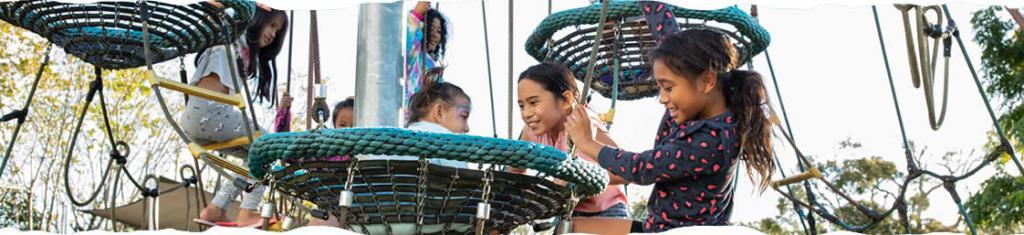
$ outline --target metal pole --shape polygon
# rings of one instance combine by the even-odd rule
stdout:
[[[402,41],[402,6],[400,1],[389,3],[365,3],[360,5],[357,44],[356,85],[355,124],[360,127],[379,126],[399,126],[402,91],[401,82],[403,74],[403,60],[401,48],[390,43]]]
[[[507,134],[508,139],[513,139],[512,132],[513,134],[513,126],[512,122],[513,116],[513,82],[514,78],[513,71],[513,51],[514,19],[514,5],[512,0],[509,0],[508,3],[509,6],[508,11],[508,50],[509,48],[508,59],[508,105],[507,109],[508,113]]]

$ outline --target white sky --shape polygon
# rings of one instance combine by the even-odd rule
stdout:
[[[805,154],[815,156],[814,162],[875,155],[896,163],[899,170],[905,172],[905,164],[900,136],[870,6],[864,5],[812,4],[808,2],[759,5],[761,25],[771,34],[770,51],[797,142]],[[886,3],[878,7],[899,100],[910,139],[930,149],[925,162],[938,163],[943,152],[979,150],[969,158],[980,158],[982,146],[992,125],[958,48],[954,44],[954,52],[950,62],[950,99],[945,125],[938,131],[930,130],[922,90],[913,88],[909,76],[902,22],[899,11]],[[439,8],[450,20],[452,34],[448,46],[446,80],[464,88],[473,100],[474,111],[470,119],[471,135],[492,136],[483,28],[480,1],[444,1]],[[358,7],[355,3],[344,1],[322,1],[318,11],[322,73],[329,82],[328,102],[332,104],[354,93],[354,88]],[[507,136],[508,111],[508,1],[487,1],[487,9],[498,135]],[[618,103],[616,121],[611,130],[612,137],[625,149],[640,151],[652,147],[655,128],[663,109],[653,98]],[[514,76],[537,62],[525,52],[523,46],[528,36],[546,15],[547,0],[516,0],[514,8],[515,20],[512,47]],[[732,221],[752,221],[775,215],[777,194],[773,191],[757,194],[748,180],[740,180]],[[295,13],[294,71],[298,74],[307,74],[309,15],[303,10]],[[958,24],[975,67],[980,66],[979,48],[970,41],[973,37],[969,21],[972,13],[985,5],[960,2],[948,6]],[[924,216],[938,218],[948,225],[957,219],[956,207],[945,192],[940,190],[931,195],[932,206]],[[995,171],[990,167],[957,185],[964,199]],[[777,147],[784,171],[790,176],[796,171],[794,157],[790,148],[779,141]],[[588,5],[589,0],[560,0],[553,3],[554,12]],[[666,1],[679,6],[701,9],[713,9],[729,6],[722,2],[702,3]],[[838,143],[850,137],[865,146],[856,152],[838,150]],[[298,89],[307,81],[295,79],[291,93],[297,98],[295,111],[300,111],[305,93]],[[650,187],[629,186],[630,200],[646,198]],[[289,1],[273,0],[266,3],[281,8],[310,9]],[[770,79],[763,54],[754,59],[754,68]],[[610,101],[596,94],[591,107],[604,111]],[[278,57],[280,73],[286,72],[287,50]],[[514,133],[523,127],[515,109],[512,120]],[[780,113],[773,85],[768,81],[772,101]],[[750,4],[740,4],[740,9],[749,10]],[[1008,167],[1010,174],[1020,174],[1014,168]],[[409,1],[404,4],[408,10],[415,2]],[[945,172],[932,165],[932,171]]]

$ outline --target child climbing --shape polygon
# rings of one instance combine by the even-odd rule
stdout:
[[[424,73],[436,67],[440,67],[443,60],[448,39],[448,29],[447,20],[439,11],[430,8],[430,3],[425,1],[420,1],[416,5],[410,12],[408,19],[406,39],[406,59],[405,72],[406,78],[403,84],[405,88],[404,95],[405,99],[411,99],[411,96],[424,86]]]
[[[564,124],[579,96],[574,77],[568,69],[560,64],[549,62],[545,62],[530,67],[521,73],[518,80],[518,103],[522,119],[526,125],[519,139],[555,147],[564,151],[570,151],[567,144],[568,134],[564,128]],[[617,177],[612,176],[612,184],[607,187],[605,191],[594,197],[580,201],[573,213],[574,216],[591,217],[603,217],[626,218],[628,213],[626,196],[621,185],[623,181]],[[616,146],[615,142],[609,137],[606,130],[600,125],[590,125],[592,132],[596,132],[598,142],[611,146]],[[579,157],[596,163],[596,154],[584,154],[576,153]]]
[[[628,181],[643,185],[655,184],[648,202],[648,215],[643,227],[644,232],[659,232],[682,226],[705,225],[728,225],[733,206],[734,179],[738,158],[746,163],[750,179],[757,182],[762,192],[767,186],[775,169],[770,136],[771,126],[765,114],[766,94],[761,76],[754,71],[735,70],[738,55],[727,37],[717,32],[704,29],[692,29],[669,35],[649,56],[653,62],[653,74],[660,91],[659,102],[665,106],[668,114],[662,118],[661,125],[668,125],[667,130],[659,130],[655,138],[656,143],[653,149],[641,152],[631,152],[605,145],[591,137],[590,121],[581,107],[576,107],[565,125],[578,150],[587,155],[596,155],[601,166]]]
[[[224,45],[209,48],[197,54],[197,70],[189,81],[190,85],[225,94],[233,94],[241,92],[233,88],[235,83],[247,82],[240,77],[256,78],[257,86],[250,96],[259,98],[261,102],[268,98],[274,103],[273,85],[276,78],[274,67],[276,57],[281,50],[288,25],[286,14],[282,11],[273,9],[260,4],[244,35],[233,42],[231,51]],[[222,142],[247,135],[244,125],[253,125],[242,121],[242,114],[236,107],[200,98],[195,97],[187,103],[181,118],[183,128],[187,135],[198,144],[205,144]],[[224,183],[210,204],[199,214],[201,222],[232,226],[254,226],[261,223],[261,219],[255,208],[260,204],[265,187],[258,187],[251,192],[243,195],[239,213],[234,223],[230,223],[226,215],[226,209],[230,202],[241,193],[241,189],[237,188],[231,183]],[[232,156],[247,159],[248,145],[221,151]],[[234,53],[238,67],[231,67],[226,53]],[[285,97],[279,108],[287,109],[290,105],[291,97]],[[238,74],[239,78],[233,78],[233,73]]]

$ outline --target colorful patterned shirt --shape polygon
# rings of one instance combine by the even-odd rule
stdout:
[[[733,180],[739,146],[734,115],[728,111],[715,117],[702,120],[688,121],[681,125],[673,123],[667,112],[662,118],[654,149],[636,153],[605,146],[599,153],[598,160],[601,166],[628,181],[644,185],[655,184],[648,202],[648,215],[643,227],[644,232],[658,232],[684,226],[705,225],[724,225],[728,224],[732,209]]]
[[[407,20],[407,28],[405,45],[406,53],[405,73],[406,77],[404,81],[404,103],[414,94],[419,91],[421,85],[421,76],[428,71],[436,66],[437,62],[422,48],[423,42],[425,35],[423,22],[424,16],[411,11]]]

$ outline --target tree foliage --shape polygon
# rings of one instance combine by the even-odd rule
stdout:
[[[110,157],[111,149],[97,96],[88,107],[83,105],[90,84],[95,78],[94,67],[66,53],[60,47],[54,47],[50,53],[50,61],[43,73],[25,121],[15,144],[7,167],[0,175],[0,186],[15,188],[32,194],[0,194],[0,198],[8,195],[13,201],[0,204],[0,225],[13,221],[21,228],[28,228],[25,218],[30,210],[41,215],[32,228],[46,231],[85,230],[101,228],[110,229],[109,224],[81,212],[65,213],[65,208],[79,209],[106,208],[110,199],[116,197],[119,205],[141,197],[139,193],[124,180],[118,185],[112,185],[114,174],[106,179],[108,185],[94,203],[84,208],[73,208],[65,195],[62,164],[68,153],[71,135],[79,115],[85,107],[89,109],[74,147],[69,177],[72,181],[70,192],[80,199],[93,192],[104,179],[100,179]],[[153,99],[153,92],[140,78],[144,70],[138,69],[103,71],[103,93],[114,139],[126,141],[131,149],[125,168],[138,178],[148,174],[162,174],[176,179],[176,168],[182,164],[183,143],[171,131]],[[0,21],[0,115],[23,108],[36,74],[43,62],[48,42],[37,35]],[[0,123],[0,152],[7,149],[16,121]],[[157,66],[157,74],[174,74],[175,65]],[[180,98],[168,98],[175,112],[181,107]],[[118,195],[108,196],[110,187],[118,187]]]
[[[1009,19],[1001,19],[997,13],[1002,12],[1003,8],[999,6],[992,6],[985,9],[975,12],[971,20],[975,36],[973,40],[981,46],[982,50],[981,58],[982,64],[981,70],[987,82],[987,92],[1002,98],[1005,112],[1000,118],[1000,123],[1015,139],[1024,139],[1024,108],[1021,104],[1024,99],[1024,31],[1018,30],[1016,23]]]
[[[845,160],[830,160],[816,164],[823,176],[832,182],[838,188],[849,195],[861,205],[881,213],[891,208],[897,199],[900,187],[907,175],[893,163],[879,156],[851,157]],[[923,217],[923,212],[929,208],[929,195],[941,188],[941,183],[936,180],[925,177],[913,180],[909,184],[905,199],[908,207],[908,221],[912,233],[945,232],[957,232],[959,223],[952,225],[944,225],[936,219]],[[829,191],[825,186],[812,183],[819,204],[848,225],[857,226],[871,223],[870,218],[840,196]],[[780,197],[777,203],[778,215],[748,224],[742,224],[770,234],[786,234],[803,233],[804,229],[789,200]],[[862,232],[868,234],[882,234],[905,233],[904,227],[900,223],[897,213],[895,212]],[[950,163],[953,156],[964,155],[958,152],[948,152],[943,155],[943,165],[951,172],[962,171],[964,167],[958,167],[950,165],[967,165],[958,163]],[[840,226],[832,224],[814,215],[819,233],[844,229]],[[839,149],[857,153],[862,146],[859,142],[848,139],[839,143]],[[807,199],[803,186],[792,187],[794,197],[802,199]],[[926,149],[920,149],[918,156],[926,155]],[[839,159],[838,156],[829,159]]]

